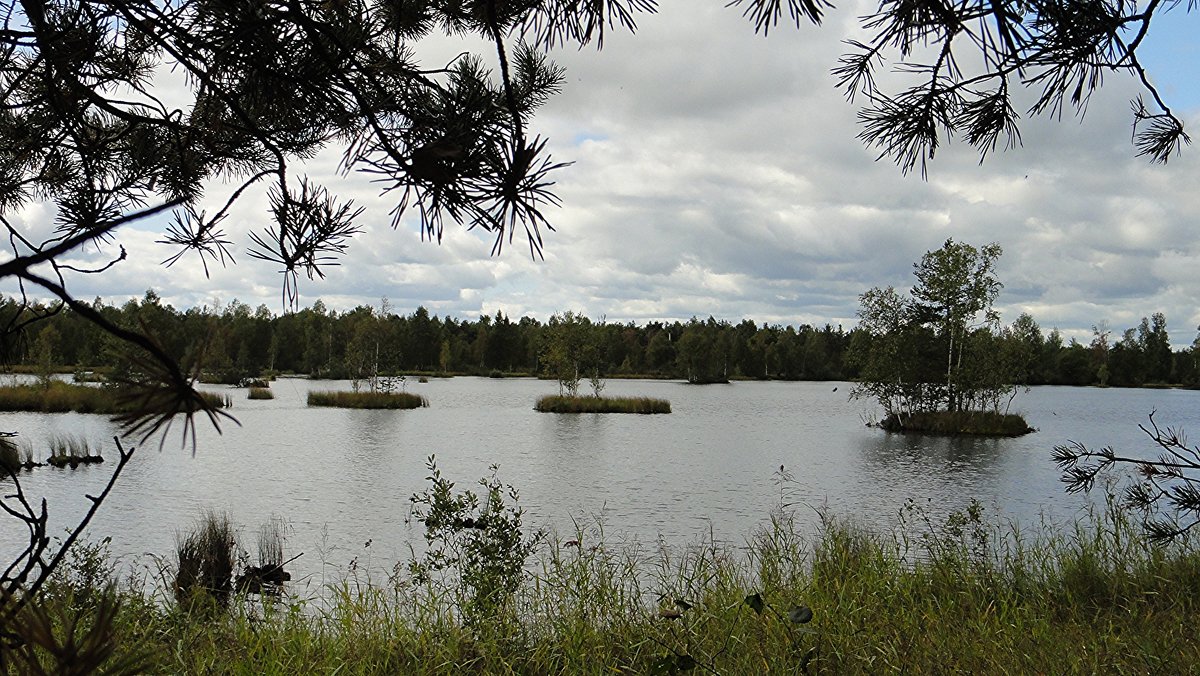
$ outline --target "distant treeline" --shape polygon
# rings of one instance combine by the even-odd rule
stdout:
[[[406,315],[398,314],[384,302],[381,307],[360,306],[345,312],[330,311],[321,301],[298,311],[280,314],[234,301],[219,310],[207,306],[178,311],[149,290],[144,297],[115,307],[96,299],[91,306],[112,324],[148,333],[167,351],[189,366],[198,363],[210,378],[231,382],[269,372],[305,373],[320,378],[366,378],[374,374],[429,373],[492,375],[541,375],[550,324],[525,316],[514,322],[500,312],[474,321],[431,315],[423,306]],[[707,381],[731,378],[802,380],[855,380],[859,368],[846,357],[853,342],[873,340],[864,330],[833,327],[759,325],[747,318],[736,324],[711,318],[683,322],[613,323],[583,319],[587,339],[598,353],[603,375],[660,377]],[[1149,384],[1200,385],[1200,342],[1185,350],[1172,352],[1161,313],[1114,339],[1107,330],[1098,330],[1092,343],[1065,342],[1057,330],[1044,334],[1027,314],[995,334],[997,340],[1019,342],[1020,352],[1031,356],[1021,384],[1043,384],[1137,386]],[[122,368],[130,364],[128,348],[70,308],[20,303],[17,298],[0,298],[0,321],[7,327],[0,354],[7,366],[29,368]]]

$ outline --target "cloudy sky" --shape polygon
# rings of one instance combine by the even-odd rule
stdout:
[[[852,4],[832,12],[824,26],[780,29],[765,39],[721,0],[664,0],[660,13],[642,17],[637,35],[613,35],[602,50],[562,50],[552,57],[567,69],[565,90],[532,121],[532,131],[550,137],[555,158],[575,162],[557,178],[563,207],[548,213],[557,230],[546,235],[545,260],[532,260],[521,240],[492,258],[490,236],[450,227],[442,245],[421,241],[414,221],[392,231],[389,214],[394,198],[358,177],[338,177],[335,151],[308,166],[310,176],[365,207],[362,234],[327,279],[301,283],[301,306],[321,298],[331,308],[346,309],[388,298],[396,312],[407,313],[422,304],[437,314],[472,318],[499,310],[514,318],[573,310],[614,321],[685,320],[692,316],[786,324],[854,324],[858,295],[872,285],[908,286],[913,262],[948,238],[978,244],[1001,243],[999,311],[1006,322],[1027,310],[1041,325],[1087,341],[1092,325],[1103,321],[1119,332],[1155,311],[1165,312],[1175,345],[1190,344],[1200,323],[1199,148],[1188,150],[1163,168],[1135,158],[1130,139],[1132,81],[1112,75],[1094,97],[1085,119],[1025,120],[1022,148],[991,157],[981,167],[973,149],[953,145],[940,151],[925,179],[901,171],[856,140],[855,107],[843,99],[830,73],[847,37],[858,36]],[[150,223],[119,234],[131,259],[72,288],[78,296],[119,302],[152,288],[177,307],[240,301],[282,311],[280,276],[272,266],[248,258],[246,232],[266,226],[265,198],[248,194],[228,226],[238,264],[204,274],[196,258],[165,271],[158,263],[173,253]],[[1191,82],[1200,47],[1189,39],[1198,22],[1178,10],[1154,28],[1146,58],[1162,88],[1193,129],[1200,129],[1200,94]],[[462,45],[423,45],[429,64],[461,51]],[[34,208],[19,217],[33,227],[51,214]]]

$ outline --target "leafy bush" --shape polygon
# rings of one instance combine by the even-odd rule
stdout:
[[[498,466],[492,464],[490,475],[478,481],[483,490],[482,496],[470,490],[455,494],[454,483],[442,477],[434,456],[427,459],[429,488],[412,496],[410,519],[424,524],[426,549],[422,557],[413,556],[408,565],[409,574],[416,584],[435,586],[452,591],[467,626],[477,626],[486,620],[504,618],[510,600],[521,585],[525,562],[545,538],[543,530],[527,534],[522,528],[523,509],[518,506],[518,492],[513,486],[501,483],[497,478]]]

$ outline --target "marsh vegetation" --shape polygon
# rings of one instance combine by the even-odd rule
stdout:
[[[618,397],[547,395],[538,399],[534,408],[540,412],[567,413],[622,413],[645,414],[663,414],[672,412],[670,402],[666,400],[647,397]]]
[[[363,391],[359,392],[345,391],[310,391],[307,396],[307,405],[312,406],[369,409],[411,409],[428,407],[428,400],[421,395],[405,392],[377,392]]]

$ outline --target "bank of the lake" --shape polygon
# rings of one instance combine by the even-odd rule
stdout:
[[[1192,673],[1200,660],[1200,638],[1193,626],[1200,604],[1200,554],[1187,546],[1151,548],[1119,514],[1086,514],[1075,532],[1008,528],[971,509],[951,519],[923,522],[919,513],[903,535],[875,531],[831,515],[815,535],[806,535],[783,511],[746,537],[743,548],[709,542],[678,550],[615,544],[593,531],[550,543],[510,598],[484,615],[463,615],[462,592],[453,579],[413,585],[399,566],[395,577],[369,579],[356,569],[342,569],[323,600],[288,597],[265,603],[242,597],[229,610],[183,611],[170,600],[127,589],[112,629],[117,659],[133,657],[144,671],[211,674],[281,673],[423,674],[498,673],[646,674],[655,673],[808,673],[813,674]],[[96,589],[77,576],[49,589],[50,613],[68,618],[96,601]]]

